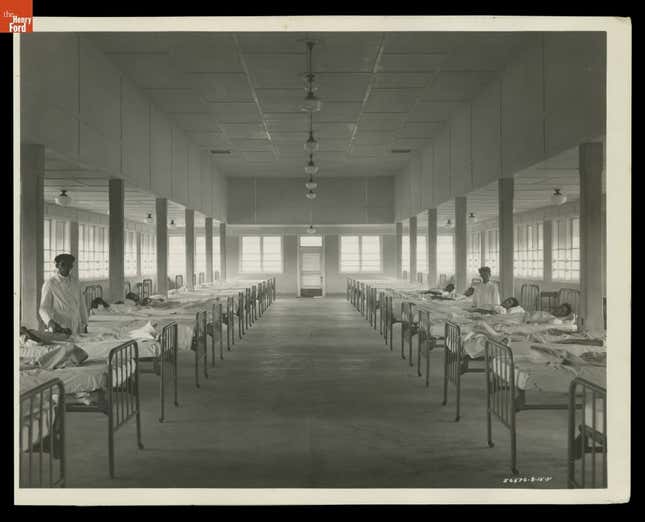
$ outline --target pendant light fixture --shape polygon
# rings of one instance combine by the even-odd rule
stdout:
[[[564,204],[567,200],[567,196],[561,193],[559,188],[554,188],[554,192],[551,196],[551,203],[554,205],[560,205]]]
[[[318,143],[315,139],[313,135],[313,117],[310,112],[310,127],[308,140],[305,142],[304,147],[307,152],[311,154],[317,151],[319,147]]]
[[[312,223],[306,230],[308,234],[314,234],[316,233],[316,229],[312,226],[314,225]]]
[[[476,218],[473,212],[470,212],[468,218],[470,222],[476,222]]]
[[[319,167],[314,163],[313,158],[313,154],[310,154],[309,157],[310,158],[304,169],[306,174],[313,175],[317,173],[319,169]]]
[[[307,69],[308,71],[305,77],[306,83],[305,89],[306,91],[306,96],[301,108],[302,111],[311,113],[320,111],[322,106],[322,102],[315,94],[315,89],[313,84],[315,76],[312,71],[312,50],[314,45],[314,41],[307,41]]]
[[[171,220],[168,226],[169,229],[175,229],[176,227],[176,223],[175,225],[174,219],[171,219]]]
[[[151,213],[148,213],[144,221],[146,224],[152,224],[153,222],[153,218]]]
[[[306,194],[306,197],[311,200],[316,199],[317,195],[316,194],[313,190],[310,189]]]
[[[448,219],[445,226],[447,227],[445,228],[453,228],[453,224],[451,220],[449,219]]]
[[[65,207],[69,206],[71,203],[71,197],[68,195],[66,190],[61,190],[61,193],[55,198],[55,202],[60,206]]]

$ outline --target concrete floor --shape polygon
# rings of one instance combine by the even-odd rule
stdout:
[[[116,479],[108,479],[106,417],[99,414],[68,413],[68,487],[205,488],[427,488],[566,487],[566,411],[531,411],[518,414],[518,464],[521,477],[552,477],[548,483],[503,483],[509,476],[509,432],[497,421],[492,424],[496,447],[486,445],[483,374],[466,375],[463,380],[461,421],[454,422],[454,390],[447,406],[441,406],[443,353],[432,353],[430,388],[400,356],[400,350],[389,351],[382,338],[344,298],[300,299],[281,297],[216,366],[200,389],[194,388],[192,353],[181,353],[180,408],[169,407],[166,423],[158,423],[158,377],[142,374],[141,404],[144,450],[137,450],[133,420],[116,434]]]

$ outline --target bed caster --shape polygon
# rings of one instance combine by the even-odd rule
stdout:
[[[159,423],[163,423],[164,422],[164,418],[162,417],[159,418]]]
[[[459,422],[460,418],[460,416],[456,416],[455,421],[455,422]]]
[[[143,448],[144,450],[144,446],[143,443],[139,442],[138,444],[138,448],[142,450]]]
[[[447,402],[445,399],[444,401],[442,401],[441,405],[444,406],[448,403]]]
[[[495,446],[493,442],[491,441],[489,441],[488,444],[489,447],[492,448]]]
[[[179,407],[179,405],[178,401],[175,401],[174,404],[175,407]]]

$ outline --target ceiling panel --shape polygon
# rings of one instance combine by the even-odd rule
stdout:
[[[365,112],[386,113],[394,113],[399,112],[404,113],[408,113],[414,104],[419,93],[419,89],[372,89],[364,109]]]
[[[378,68],[378,72],[436,72],[445,58],[445,54],[395,54],[385,53],[381,58]]]
[[[189,132],[188,135],[196,144],[203,148],[226,149],[231,147],[232,145],[229,139],[220,132]]]
[[[198,93],[191,89],[148,89],[143,91],[161,110],[167,113],[205,113],[209,112],[209,105],[201,99]]]
[[[422,88],[432,80],[436,73],[398,72],[382,72],[374,74],[374,88]]]
[[[230,139],[231,142],[234,149],[241,151],[272,151],[273,147],[272,143],[267,139]]]
[[[409,116],[409,121],[416,122],[422,121],[429,122],[445,121],[449,119],[454,112],[463,105],[463,102],[436,102],[420,101],[415,105],[414,109]]]
[[[435,101],[442,100],[469,100],[476,94],[489,82],[494,78],[494,73],[490,72],[475,72],[471,71],[451,72],[445,72],[441,71],[436,77],[432,83],[424,89],[421,95],[423,100]]]
[[[211,102],[249,102],[253,101],[252,93],[247,76],[242,73],[219,73],[217,74],[207,73],[184,74],[187,84],[199,92],[203,97],[204,101]]]
[[[263,125],[259,123],[258,124],[248,123],[224,123],[220,125],[224,133],[230,138],[262,139],[268,139],[267,135]]]
[[[401,138],[432,138],[442,129],[446,122],[407,122],[397,134]]]
[[[188,132],[217,132],[221,130],[214,115],[209,113],[172,113],[171,117],[180,127]]]
[[[359,117],[358,126],[359,131],[376,131],[380,132],[393,131],[399,129],[404,123],[408,115],[404,113],[364,113]]]
[[[260,113],[256,104],[252,102],[242,103],[228,103],[219,102],[207,104],[208,108],[220,123],[261,123]]]

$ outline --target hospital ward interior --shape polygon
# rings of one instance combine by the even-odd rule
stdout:
[[[600,32],[151,32],[40,32],[19,37],[20,122],[20,319],[16,329],[16,465],[20,488],[607,488],[606,356],[606,36]]]

